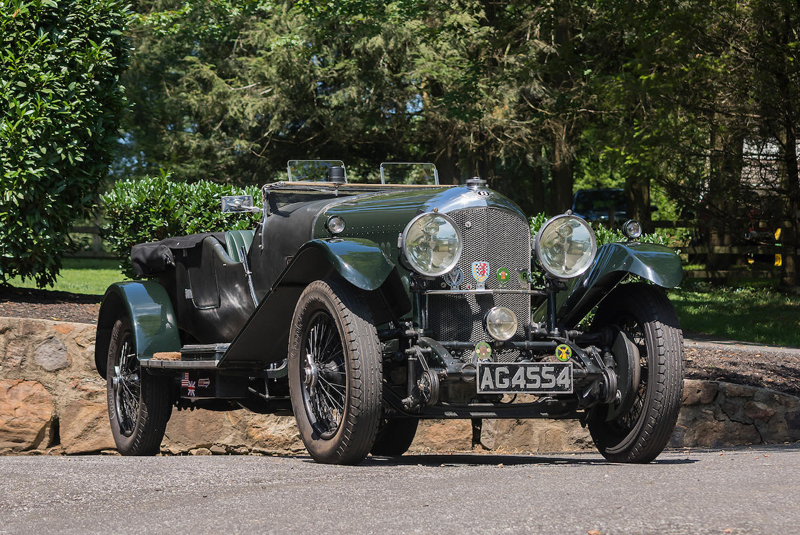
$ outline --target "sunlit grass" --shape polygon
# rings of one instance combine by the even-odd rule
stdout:
[[[81,294],[100,295],[104,294],[109,285],[114,282],[121,281],[125,279],[118,266],[119,262],[115,260],[103,259],[65,259],[58,279],[54,287],[46,287],[47,290],[61,291]],[[37,288],[35,282],[29,278],[23,282],[19,277],[9,280],[10,285],[19,288]]]
[[[670,298],[677,310],[683,329],[688,331],[712,335],[735,340],[776,345],[800,347],[800,297],[782,294],[767,288],[710,288],[708,289],[690,289],[673,290],[669,292]]]

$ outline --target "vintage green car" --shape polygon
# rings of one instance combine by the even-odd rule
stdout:
[[[300,435],[309,453],[317,462],[354,465],[368,456],[403,455],[413,441],[419,419],[572,418],[587,424],[598,450],[610,461],[647,463],[659,455],[668,441],[678,416],[683,380],[683,340],[678,318],[663,289],[677,286],[683,277],[678,256],[669,248],[635,241],[642,231],[636,221],[625,223],[626,242],[597,246],[594,233],[585,221],[568,213],[551,218],[532,239],[528,219],[517,205],[476,178],[456,186],[442,186],[432,165],[413,166],[394,183],[386,183],[392,164],[381,166],[381,184],[348,184],[342,162],[294,162],[289,164],[289,180],[263,186],[260,207],[247,196],[222,199],[224,212],[259,212],[260,221],[252,231],[232,231],[176,237],[134,247],[130,258],[144,280],[115,283],[106,292],[99,315],[95,358],[98,372],[107,379],[109,418],[119,452],[126,455],[156,455],[173,407],[252,411],[295,416]]]

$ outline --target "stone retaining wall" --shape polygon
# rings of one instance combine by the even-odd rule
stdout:
[[[94,325],[28,319],[0,318],[0,453],[19,453],[86,454],[115,449],[106,414],[105,383],[94,368]],[[717,447],[746,444],[775,443],[800,440],[800,399],[766,389],[715,382],[686,381],[681,415],[670,445],[674,447]],[[172,453],[292,453],[305,451],[291,417],[264,416],[242,410],[224,413],[201,411],[173,411],[162,446],[162,451]],[[486,451],[539,453],[591,450],[593,446],[587,431],[574,421],[530,420],[485,420],[477,449]],[[471,422],[467,421],[434,421],[422,421],[411,451],[473,451]]]

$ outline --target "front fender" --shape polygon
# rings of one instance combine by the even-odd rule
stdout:
[[[567,289],[557,294],[557,322],[568,329],[573,327],[591,311],[609,291],[613,289],[627,274],[633,274],[664,288],[672,288],[679,285],[683,277],[683,273],[679,256],[671,249],[660,245],[639,243],[612,243],[600,246],[595,262],[590,270],[568,283]],[[545,319],[547,305],[545,301],[534,313],[534,321],[541,321]]]
[[[165,289],[156,281],[131,281],[112,284],[105,293],[99,312],[95,348],[95,362],[97,370],[101,376],[106,377],[106,366],[109,344],[114,323],[123,313],[131,320],[138,358],[150,358],[155,352],[180,351],[181,345],[177,322],[172,303]]]
[[[357,238],[335,239],[317,239],[309,241],[299,249],[281,282],[286,282],[290,279],[298,278],[305,282],[326,278],[319,274],[315,275],[308,272],[327,269],[329,265],[343,278],[361,290],[370,291],[378,289],[385,281],[395,266],[376,243],[370,240]]]

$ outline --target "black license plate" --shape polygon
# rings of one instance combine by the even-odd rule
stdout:
[[[573,392],[573,370],[571,362],[512,363],[479,362],[477,366],[477,393],[520,393],[543,394],[565,394]]]

